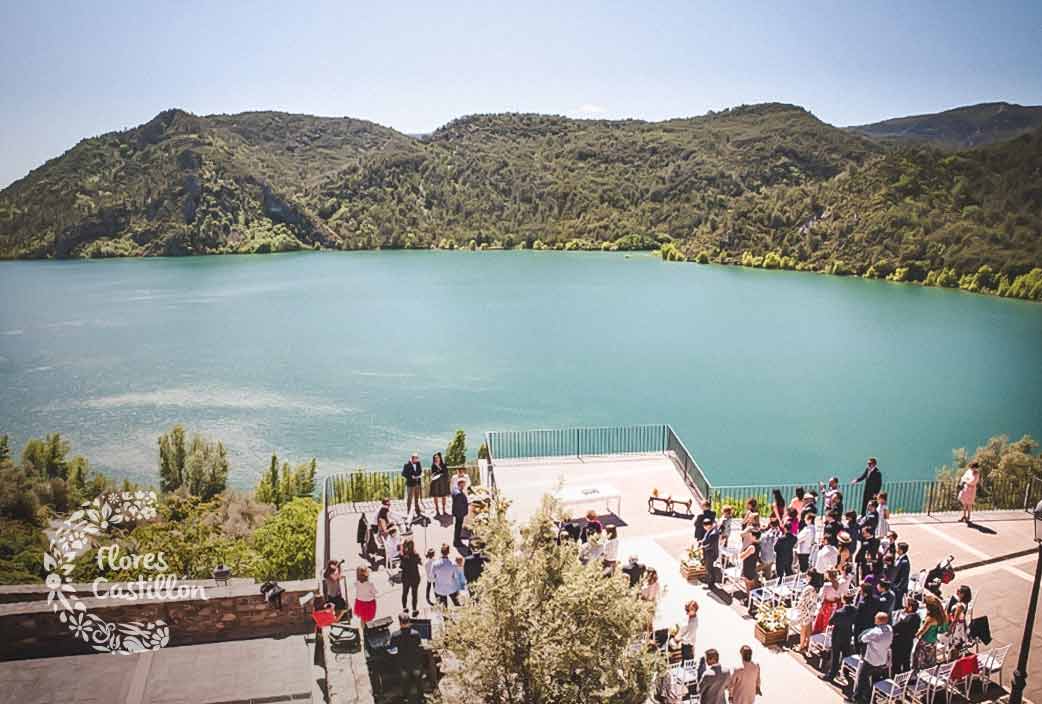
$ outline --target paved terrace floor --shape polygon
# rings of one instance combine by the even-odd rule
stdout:
[[[683,620],[683,603],[693,598],[700,603],[699,652],[712,646],[721,651],[725,664],[735,664],[741,644],[749,644],[762,668],[766,702],[793,701],[792,692],[799,692],[801,704],[842,701],[839,691],[818,680],[816,671],[790,650],[763,647],[753,636],[753,622],[740,607],[680,578],[678,562],[693,539],[691,520],[647,513],[647,498],[655,487],[661,495],[685,498],[691,494],[675,464],[663,455],[638,456],[506,462],[497,462],[495,471],[498,488],[512,501],[511,518],[521,521],[537,507],[544,493],[569,487],[610,484],[622,494],[621,517],[628,525],[620,530],[620,561],[631,555],[656,568],[666,588],[656,616],[656,627],[670,626]],[[994,645],[1013,643],[1003,678],[1007,688],[1015,665],[1031,586],[1035,561],[1032,523],[1026,512],[980,512],[973,527],[957,522],[958,514],[894,516],[891,522],[900,539],[909,542],[913,570],[932,566],[950,553],[956,557],[957,579],[944,590],[945,598],[962,582],[970,585],[977,596],[977,615],[989,615]],[[354,506],[339,506],[330,527],[333,558],[345,558],[350,568],[362,563],[356,540],[358,514]],[[378,570],[372,577],[379,593],[378,616],[394,616],[400,609],[400,587],[389,582],[386,570]],[[418,549],[451,543],[451,519],[443,518],[426,529],[413,528]],[[1028,699],[1042,703],[1042,634],[1035,634],[1029,668]],[[429,516],[434,512],[429,498],[422,503]],[[356,507],[375,514],[376,504]],[[421,606],[422,616],[429,617],[432,610],[425,604]],[[578,515],[585,507],[576,505],[572,513]],[[349,577],[349,591],[353,593],[353,577]],[[603,501],[589,505],[603,509]],[[990,701],[977,696],[974,701]]]

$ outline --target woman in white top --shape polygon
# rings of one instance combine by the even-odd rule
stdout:
[[[685,610],[688,618],[686,623],[682,625],[677,635],[676,640],[680,642],[683,660],[693,660],[694,656],[698,624],[698,619],[697,614],[699,606],[697,602],[693,600],[685,604]]]
[[[970,463],[960,480],[960,488],[958,497],[963,509],[963,516],[959,519],[969,524],[971,521],[971,513],[975,500],[977,489],[981,479],[981,475],[978,463],[975,461]]]
[[[816,532],[815,521],[815,515],[812,513],[807,513],[804,520],[804,524],[798,533],[796,546],[797,550],[797,555],[800,571],[805,573],[809,568],[809,557],[814,545]]]

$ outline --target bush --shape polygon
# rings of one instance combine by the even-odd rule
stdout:
[[[253,535],[251,543],[257,555],[256,577],[266,580],[293,580],[308,579],[315,576],[315,554],[317,519],[321,506],[317,501],[309,498],[295,498],[281,508],[275,516],[265,522]]]

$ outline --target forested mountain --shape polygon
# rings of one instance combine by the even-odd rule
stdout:
[[[896,118],[870,124],[850,127],[851,131],[876,139],[929,144],[948,149],[961,149],[1006,141],[1042,127],[1042,106],[1024,106],[1002,102],[994,102],[961,107],[937,113]]]
[[[587,120],[532,114],[475,115],[458,119],[419,139],[361,120],[266,113],[198,117],[179,110],[166,111],[142,127],[88,139],[0,192],[0,257],[50,257],[257,252],[312,248],[520,247],[574,249],[661,249],[667,258],[828,271],[963,286],[998,292],[1004,279],[1008,296],[1017,277],[1042,264],[1042,133],[1037,131],[1009,142],[952,154],[930,146],[895,146],[827,125],[802,108],[780,104],[763,104],[663,122]]]

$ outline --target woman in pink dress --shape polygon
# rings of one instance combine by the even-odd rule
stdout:
[[[958,498],[963,508],[963,516],[959,519],[969,524],[971,521],[971,513],[976,496],[977,488],[981,479],[981,475],[978,463],[973,460],[969,465],[960,480],[960,489],[958,494]]]

